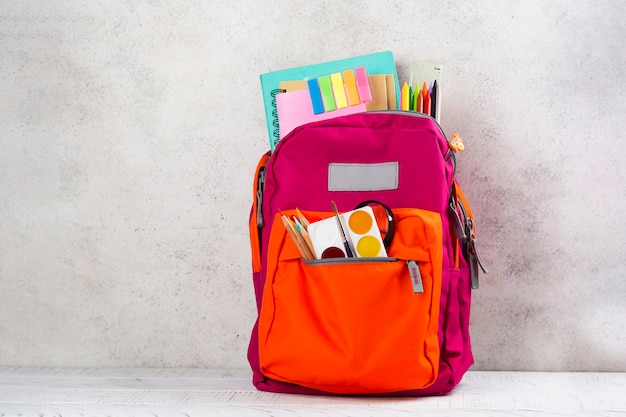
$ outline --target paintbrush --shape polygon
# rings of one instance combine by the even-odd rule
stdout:
[[[346,251],[346,256],[349,257],[354,257],[354,255],[351,249],[346,235],[341,222],[337,208],[337,207],[334,201],[331,201],[331,203],[337,222],[341,237],[342,240]]]

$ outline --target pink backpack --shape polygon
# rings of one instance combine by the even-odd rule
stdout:
[[[297,128],[280,141],[274,152],[265,154],[258,164],[254,185],[254,201],[250,217],[253,280],[259,317],[253,327],[248,353],[255,387],[263,391],[309,394],[339,394],[405,396],[439,395],[451,391],[473,363],[469,329],[471,290],[478,287],[479,266],[486,273],[476,250],[475,226],[471,210],[455,178],[455,146],[450,144],[434,119],[421,113],[387,111],[361,113],[308,124]],[[393,241],[387,248],[389,259],[403,262],[385,287],[353,294],[350,289],[367,283],[360,276],[371,267],[343,267],[334,264],[356,262],[359,258],[307,260],[301,258],[282,217],[297,219],[295,213],[312,222],[332,216],[331,201],[344,213],[371,201],[379,203],[399,219]],[[435,220],[436,226],[424,233],[441,235],[437,248],[425,256],[426,262],[414,262],[403,255],[411,246],[408,227],[427,227],[425,222],[411,223],[404,217],[407,209]],[[387,306],[406,313],[406,320],[387,319],[399,314],[380,311]],[[335,286],[349,294],[335,301]],[[415,304],[420,304],[427,312],[413,313]],[[419,241],[414,252],[419,259],[421,251]],[[315,267],[325,262],[327,273]],[[322,276],[308,276],[309,268]],[[405,288],[417,294],[405,296]],[[323,285],[330,288],[306,287]],[[340,322],[350,323],[338,328]]]

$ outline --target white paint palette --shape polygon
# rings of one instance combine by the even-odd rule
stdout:
[[[386,257],[387,254],[371,207],[365,206],[339,215],[342,227],[345,232],[352,253],[357,257]],[[308,231],[318,259],[346,257],[346,250],[338,224],[336,216],[332,216],[326,219],[309,224]]]

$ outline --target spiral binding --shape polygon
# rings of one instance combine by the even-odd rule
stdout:
[[[271,104],[273,108],[272,113],[273,120],[271,125],[275,128],[272,133],[273,138],[273,144],[274,148],[278,143],[280,138],[279,130],[279,126],[278,115],[276,105],[276,95],[287,91],[283,89],[275,89],[270,92],[272,99]]]

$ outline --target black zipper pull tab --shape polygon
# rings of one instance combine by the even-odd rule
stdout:
[[[420,271],[417,262],[412,260],[406,261],[408,268],[413,288],[413,292],[416,294],[423,293],[424,291],[422,279]]]

